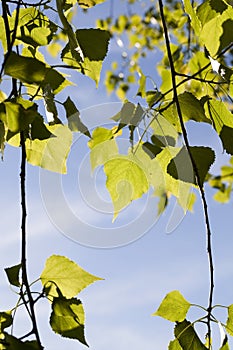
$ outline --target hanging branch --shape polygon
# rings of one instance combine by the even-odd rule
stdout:
[[[202,182],[201,181],[196,164],[191,152],[187,133],[183,119],[182,113],[178,97],[176,81],[176,73],[173,61],[171,49],[169,36],[166,22],[163,9],[163,4],[162,0],[159,0],[159,6],[162,23],[164,33],[167,52],[169,62],[171,71],[172,85],[173,95],[173,99],[176,106],[177,112],[183,135],[185,145],[191,161],[194,172],[201,197],[205,219],[206,232],[207,238],[207,251],[209,262],[210,287],[209,292],[209,301],[207,311],[207,323],[208,331],[207,335],[209,340],[208,345],[209,350],[211,349],[211,314],[213,306],[214,277],[214,269],[212,248],[211,237],[211,230],[209,216],[208,211],[208,207]]]
[[[21,223],[21,259],[22,279],[22,283],[20,291],[20,294],[24,304],[31,319],[32,323],[32,330],[30,334],[34,333],[39,347],[39,349],[43,350],[43,346],[41,344],[36,319],[34,308],[35,301],[33,300],[27,275],[26,258],[26,216],[27,218],[26,203],[25,183],[26,175],[26,154],[24,133],[22,130],[20,134],[21,156],[21,168],[20,177],[21,199],[22,218]],[[7,45],[7,52],[4,59],[1,70],[0,75],[2,75],[6,62],[10,55],[16,38],[17,26],[18,26],[20,5],[20,0],[17,2],[16,15],[14,27],[13,32],[11,37],[10,32],[10,28],[8,18],[8,14],[9,10],[6,0],[2,0],[2,10],[5,29]],[[17,83],[15,79],[12,79],[12,90],[10,96],[17,97],[18,93],[17,90]],[[28,298],[28,303],[26,298],[26,294]],[[29,303],[29,306],[26,304]]]
[[[26,202],[25,179],[26,179],[26,152],[25,143],[24,132],[20,133],[21,157],[21,171],[20,175],[21,197],[22,218],[21,225],[21,235],[22,233],[21,242],[21,259],[22,277],[21,296],[24,301],[25,306],[25,295],[23,289],[24,286],[28,297],[29,305],[29,310],[28,310],[32,323],[32,331],[35,335],[39,348],[43,350],[43,346],[41,344],[39,333],[37,325],[34,307],[35,302],[33,299],[28,280],[26,259],[26,237],[27,239],[26,230],[26,219],[27,215]]]

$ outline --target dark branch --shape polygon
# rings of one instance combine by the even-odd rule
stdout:
[[[214,277],[214,272],[213,259],[211,239],[211,231],[208,211],[208,207],[202,182],[201,181],[196,164],[191,152],[187,133],[186,128],[184,123],[181,109],[178,97],[176,81],[176,74],[171,51],[170,44],[169,36],[166,22],[163,9],[163,4],[162,0],[159,0],[159,4],[160,12],[164,33],[166,45],[167,53],[171,71],[172,82],[173,98],[176,105],[178,116],[183,134],[184,142],[188,152],[192,165],[201,196],[203,207],[205,219],[207,239],[207,250],[209,261],[210,284],[209,297],[209,302],[207,310],[208,312],[207,317],[207,321],[209,344],[209,349],[211,349],[210,338],[211,340],[211,314],[213,305]]]
[[[40,350],[43,350],[43,346],[41,344],[39,333],[37,325],[34,307],[35,302],[33,299],[28,280],[27,270],[26,245],[26,237],[27,239],[26,230],[26,219],[27,215],[26,204],[26,193],[25,188],[26,188],[25,184],[26,174],[26,150],[25,143],[24,132],[20,133],[21,157],[21,171],[20,176],[21,198],[22,217],[21,226],[21,235],[22,233],[21,242],[21,257],[22,273],[22,277],[21,296],[24,302],[25,306],[27,305],[24,294],[23,287],[25,287],[28,298],[29,304],[30,313],[29,313],[32,323],[32,330],[35,335],[38,345]]]

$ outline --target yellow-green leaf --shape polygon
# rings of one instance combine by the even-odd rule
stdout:
[[[52,304],[52,311],[50,319],[50,325],[54,332],[59,334],[64,337],[74,339],[76,339],[82,343],[82,344],[87,345],[84,334],[84,326],[85,316],[83,307],[81,301],[76,299],[77,298],[68,299],[60,297],[61,298],[54,298]]]
[[[53,135],[49,139],[41,140],[36,139],[32,140],[26,139],[26,149],[27,161],[33,165],[42,167],[48,170],[60,173],[66,173],[66,160],[68,156],[72,142],[72,134],[68,127],[63,125],[54,125],[48,126],[47,124],[47,129]]]
[[[66,298],[72,298],[85,288],[90,284],[98,280],[102,279],[91,274],[84,270],[74,262],[63,256],[53,255],[47,259],[45,267],[40,277],[42,284],[45,288],[46,294],[52,297],[59,297],[59,292]],[[59,290],[58,292],[57,287]]]
[[[118,147],[116,142],[114,138],[114,130],[104,128],[100,127],[97,127],[93,132],[91,140],[88,143],[89,148],[91,149],[90,156],[91,167],[93,171],[98,165],[103,165],[118,154]]]
[[[180,322],[184,320],[189,309],[191,305],[182,295],[179,291],[173,291],[169,293],[168,293],[163,300],[158,309],[153,315],[155,316],[159,316],[173,322]]]
[[[114,207],[114,220],[120,211],[134,200],[139,198],[145,193],[149,190],[149,184],[147,176],[143,168],[137,160],[137,158],[130,156],[120,156],[110,160],[105,163],[104,168],[105,173],[107,177],[106,184],[108,190],[110,194]]]
[[[168,350],[183,350],[180,345],[178,340],[176,339],[175,339],[169,343],[169,345]]]

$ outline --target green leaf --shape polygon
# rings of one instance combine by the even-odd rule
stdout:
[[[137,94],[135,95],[140,96],[145,99],[146,95],[146,79],[147,77],[143,74],[141,70],[140,69],[138,73],[140,77],[140,78],[138,82],[139,87],[138,88]]]
[[[146,101],[148,105],[150,108],[156,104],[158,100],[162,97],[162,95],[158,90],[155,90],[151,91],[146,91]]]
[[[227,153],[232,154],[233,154],[232,138],[233,134],[233,119],[232,114],[228,109],[225,104],[226,103],[216,100],[209,100],[205,103],[205,107],[206,113],[211,120],[216,131],[219,135],[222,142],[223,146]]]
[[[59,295],[57,287],[65,298],[71,298],[75,296],[82,290],[92,283],[98,280],[102,279],[90,274],[79,266],[74,262],[63,256],[53,255],[47,259],[45,267],[40,277],[42,284],[44,287],[47,295],[54,297],[58,297]]]
[[[188,92],[184,92],[178,96],[178,99],[180,104],[182,115],[184,119],[184,121],[193,120],[199,122],[205,122],[210,123],[209,119],[206,118],[204,109],[200,101],[192,94]]]
[[[36,112],[35,111],[33,105],[28,108],[24,108],[17,100],[13,100],[11,101],[4,101],[1,105],[1,110],[2,112],[0,117],[3,122],[5,125],[11,132],[16,133],[25,130],[33,121],[35,117]]]
[[[48,170],[60,173],[66,173],[66,160],[68,156],[72,142],[72,134],[68,127],[63,125],[53,125],[49,126],[45,126],[52,135],[49,139],[41,140],[36,139],[32,140],[26,139],[26,147],[27,161],[33,165],[42,167]]]
[[[103,61],[107,54],[110,37],[110,33],[107,31],[99,29],[81,29],[76,31],[76,36],[79,46],[79,54],[76,47],[75,52],[80,57],[74,57],[74,53],[68,44],[62,51],[62,60],[69,65],[77,68],[81,73],[86,75],[95,81],[97,86],[99,81],[102,67]]]
[[[178,340],[176,339],[175,339],[169,343],[168,350],[182,350],[181,346],[180,345]]]
[[[22,56],[19,55],[12,51],[6,63],[5,68],[5,74],[9,75],[14,78],[19,80],[24,83],[40,85],[41,86],[45,86],[49,83],[54,92],[56,90],[64,83],[65,79],[62,75],[55,70],[35,58]]]
[[[76,36],[84,57],[86,57],[91,61],[103,61],[107,54],[110,37],[110,33],[108,31],[99,29],[94,29],[90,28],[92,29],[78,29],[76,32]]]
[[[96,5],[104,2],[106,0],[78,0],[78,2],[79,6],[85,9],[92,7]]]
[[[233,128],[233,122],[232,113],[229,111],[224,102],[216,100],[211,99],[206,101],[205,106],[206,115],[212,120],[213,124],[214,127],[219,135],[224,125]]]
[[[182,295],[179,291],[173,291],[169,293],[168,293],[163,300],[158,309],[153,315],[162,317],[170,321],[175,322],[179,322],[184,320],[189,309],[191,305]]]
[[[19,275],[22,265],[20,264],[7,268],[5,268],[5,271],[7,275],[8,280],[10,284],[15,286],[20,287]]]
[[[227,9],[227,5],[224,1],[220,0],[215,0],[213,1],[204,1],[197,9],[197,13],[198,17],[203,25],[210,21],[213,18],[221,14]]]
[[[87,345],[84,334],[84,323],[85,317],[83,307],[81,301],[74,298],[70,299],[62,298],[54,298],[52,304],[52,311],[50,319],[50,324],[54,332],[59,334],[64,337],[79,340],[82,344]]]
[[[199,36],[201,28],[201,24],[197,15],[194,9],[190,0],[184,0],[184,5],[185,11],[189,16],[191,20],[191,24],[194,30],[196,36]]]
[[[200,35],[200,39],[207,49],[211,57],[215,57],[218,53],[230,44],[233,40],[233,34],[231,29],[233,22],[232,18],[233,14],[233,10],[231,6],[228,6],[228,9],[221,14],[213,18],[204,25]]]
[[[233,304],[231,304],[228,308],[228,317],[226,325],[226,330],[232,337],[233,335]]]
[[[77,62],[73,57],[70,51],[68,50],[63,50],[62,55],[62,59],[66,64],[74,67],[83,74],[95,81],[97,87],[98,85],[101,71],[102,67],[102,61],[92,61],[87,57],[85,57],[83,62]]]
[[[114,214],[113,221],[117,217],[118,213],[132,201],[138,199],[145,193],[149,190],[149,185],[147,177],[145,172],[143,168],[137,160],[137,158],[132,156],[119,156],[116,158],[114,158],[108,161],[104,164],[104,171],[107,177],[106,184],[108,190],[110,194],[114,207]]]
[[[204,344],[202,343],[194,329],[193,325],[189,322],[189,321],[185,320],[183,322],[176,324],[174,332],[175,332],[175,336],[178,340],[181,346],[182,350],[208,350]]]
[[[182,147],[180,151],[170,162],[167,168],[168,173],[173,177],[182,181],[192,183],[197,185],[197,181],[195,175],[189,155],[188,151],[187,151],[186,147]],[[207,147],[190,147],[190,151],[192,155],[194,162],[195,162],[201,185],[203,185],[207,174],[211,166],[215,160],[215,153],[211,148]]]
[[[12,313],[11,311],[6,311],[4,312],[0,312],[0,333],[2,333],[2,331],[6,328],[7,328],[12,325],[13,322]]]
[[[197,122],[204,122],[212,124],[211,123],[211,122],[205,115],[205,111],[202,104],[194,95],[189,92],[184,92],[178,96],[178,98],[182,115],[184,122],[186,122],[190,120],[193,120]],[[181,129],[177,111],[175,102],[173,104],[168,107],[163,113],[163,115],[170,123],[174,125],[174,126],[178,132],[181,132]]]
[[[72,132],[80,132],[91,138],[91,136],[88,129],[87,128],[82,122],[80,118],[80,114],[73,101],[72,101],[69,96],[63,104],[64,107],[66,111],[66,117],[68,121],[68,126]]]
[[[91,149],[90,156],[91,167],[93,171],[98,165],[103,165],[108,161],[117,155],[118,155],[118,148],[117,144],[115,140],[115,136],[114,129],[112,129],[112,130],[100,127],[98,127],[93,131],[91,139],[88,143],[89,148]]]
[[[154,120],[151,124],[151,128],[152,128],[154,133],[156,137],[160,136],[164,145],[170,144],[167,140],[168,137],[172,137],[176,141],[178,137],[178,133],[174,126],[167,120],[161,115],[160,114],[155,117],[154,115]]]

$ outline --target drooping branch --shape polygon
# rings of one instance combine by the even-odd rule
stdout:
[[[213,304],[214,278],[214,270],[213,257],[211,235],[212,235],[211,230],[209,216],[208,211],[208,207],[202,182],[201,181],[196,164],[191,152],[190,146],[186,129],[184,122],[180,105],[178,97],[176,81],[176,73],[173,61],[171,49],[169,36],[166,22],[163,9],[163,4],[162,0],[159,0],[159,6],[162,23],[164,33],[167,52],[170,67],[171,71],[172,85],[173,95],[173,99],[176,106],[177,112],[183,135],[184,142],[191,161],[195,176],[198,187],[200,192],[203,208],[205,218],[205,222],[207,239],[207,251],[209,262],[210,285],[209,292],[209,299],[207,311],[208,311],[207,318],[207,322],[209,343],[208,348],[211,349],[211,315]]]
[[[21,157],[21,168],[20,177],[21,199],[21,208],[22,212],[21,229],[21,259],[22,277],[21,296],[24,302],[24,305],[27,306],[27,302],[25,299],[25,295],[24,286],[25,288],[29,303],[29,307],[28,312],[30,316],[32,324],[32,332],[35,336],[39,347],[39,349],[43,350],[43,346],[41,344],[39,333],[37,325],[34,307],[35,303],[33,299],[28,280],[27,269],[26,245],[27,236],[26,233],[26,219],[27,215],[26,202],[25,179],[26,181],[26,156],[25,139],[24,132],[20,133]]]

